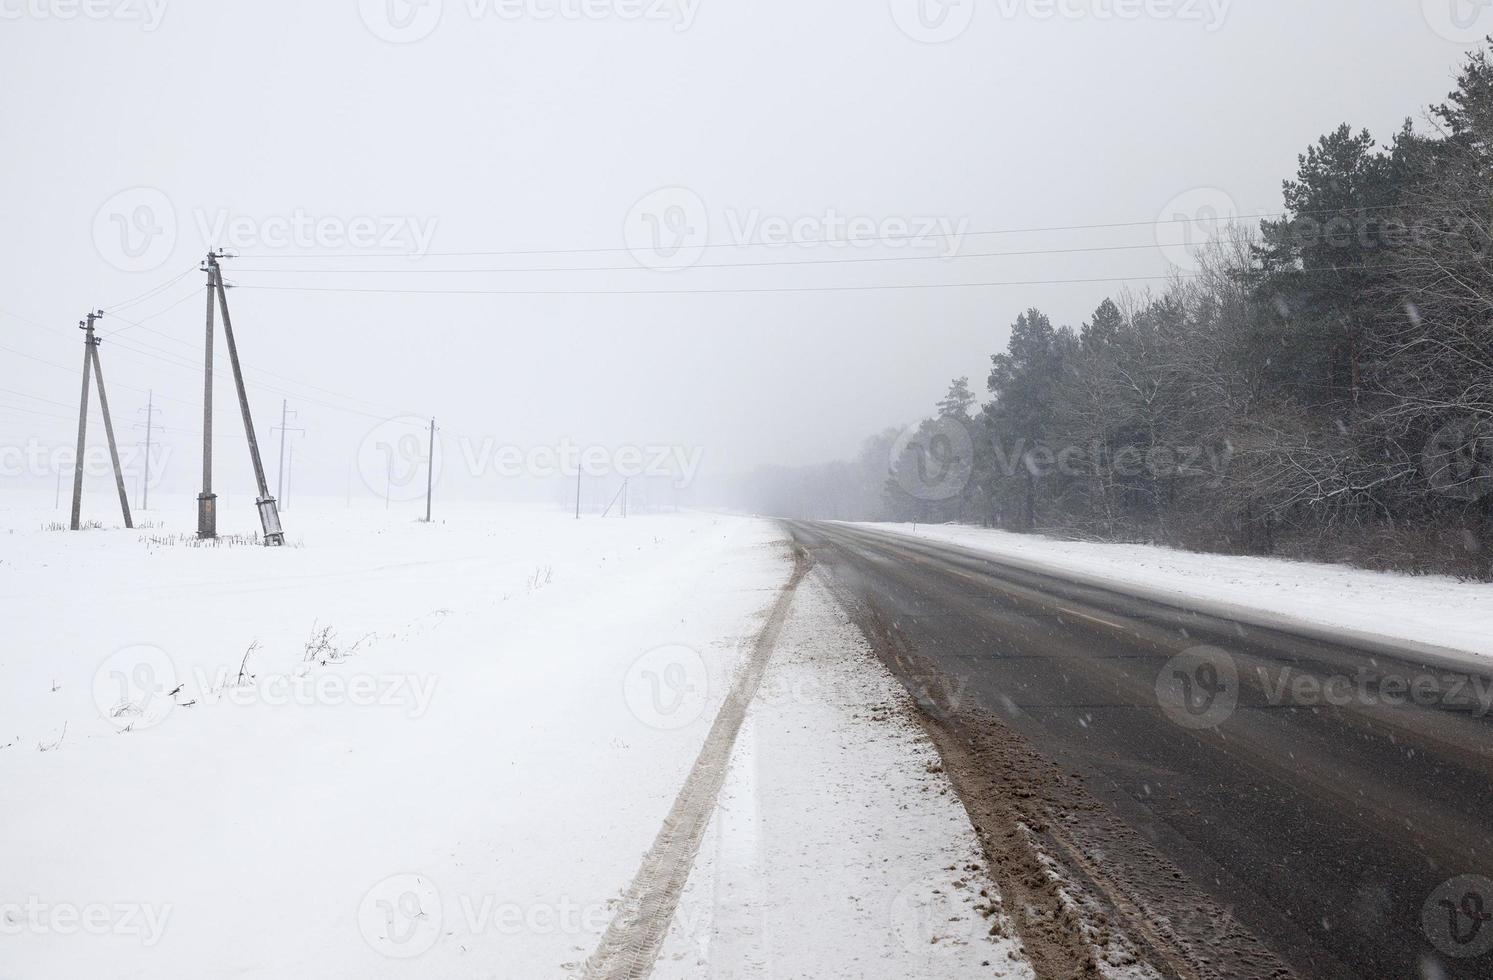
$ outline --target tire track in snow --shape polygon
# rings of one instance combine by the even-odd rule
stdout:
[[[585,964],[583,975],[587,980],[642,980],[650,975],[716,805],[734,745],[749,706],[755,696],[798,586],[811,565],[806,553],[795,547],[793,573],[780,593],[755,640],[751,655],[725,700],[686,781],[600,943]]]

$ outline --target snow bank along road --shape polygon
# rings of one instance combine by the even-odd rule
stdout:
[[[1329,631],[1271,626],[1268,616],[1223,617],[1186,602],[1137,597],[1134,587],[1082,581],[975,550],[852,525],[793,523],[788,526],[919,701],[989,857],[1039,976],[1084,968],[1060,906],[1022,884],[1031,869],[1051,862],[1078,895],[1127,932],[1156,971],[1176,977],[1493,977],[1493,755],[1493,674],[1486,659],[1355,638],[1335,643]]]
[[[156,502],[155,528],[45,531],[55,513],[0,506],[0,601],[7,613],[0,682],[0,980],[522,978],[604,975],[816,977],[1033,977],[971,825],[906,695],[812,575],[784,598],[795,565],[785,533],[767,521],[687,514],[576,521],[553,511],[450,505],[435,525],[416,524],[413,513],[303,501],[287,516],[294,547],[193,546],[191,499]],[[695,821],[666,861],[651,861],[702,761],[716,779],[684,808]],[[664,882],[645,929],[629,929],[631,885]],[[728,709],[738,727],[728,752],[711,740]],[[646,955],[608,960],[607,930]],[[224,508],[224,530],[248,530],[252,508]],[[756,690],[744,707],[730,697],[753,670]]]

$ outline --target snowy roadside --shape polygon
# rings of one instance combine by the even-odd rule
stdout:
[[[1383,638],[1387,640],[1493,657],[1493,586],[1437,576],[1412,576],[1288,560],[1195,553],[1156,546],[1063,541],[1040,536],[953,525],[864,524],[859,526],[955,545],[1110,584],[1118,584],[1177,599],[1194,599],[1254,611],[1289,622]]]
[[[0,976],[9,980],[226,976],[348,978],[557,976],[591,949],[610,918],[608,901],[634,872],[700,746],[739,651],[787,574],[781,537],[767,522],[684,514],[577,522],[560,513],[448,507],[446,521],[431,527],[377,511],[316,510],[309,500],[293,514],[306,539],[304,548],[201,548],[148,542],[173,530],[49,532],[30,514],[7,513],[0,581],[11,631],[0,657],[0,813]],[[304,648],[313,621],[337,630],[331,649],[307,660]],[[242,654],[258,638],[240,685]],[[170,697],[165,672],[184,689]]]
[[[175,977],[520,978],[574,974],[611,922],[618,896],[655,838],[791,565],[782,533],[769,522],[696,513],[579,521],[552,511],[451,505],[437,525],[416,524],[408,514],[308,500],[291,513],[293,548],[193,547],[190,501],[162,502],[162,528],[45,531],[50,512],[0,509],[0,596],[12,612],[0,675],[0,980]],[[1030,976],[1013,940],[988,935],[1000,918],[972,827],[896,685],[815,579],[803,583],[735,751],[723,795],[659,968],[659,976],[746,975],[768,956],[778,976]]]
[[[931,743],[912,718],[910,698],[874,656],[815,574],[801,584],[764,678],[735,746],[721,796],[653,974],[656,978],[731,977],[1032,977],[1000,903],[998,890],[987,874],[978,840]]]

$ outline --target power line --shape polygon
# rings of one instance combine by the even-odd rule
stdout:
[[[1121,245],[1030,250],[961,253],[949,255],[912,254],[908,255],[713,263],[700,263],[678,267],[677,271],[703,269],[725,269],[794,266],[810,266],[883,262],[936,261],[997,257],[1013,257],[1143,250],[1152,250],[1179,246],[1171,243],[1145,243]],[[416,268],[309,270],[263,269],[237,269],[242,273],[288,274],[292,275],[361,274],[383,275],[390,273],[447,274],[602,272],[638,272],[675,271],[675,269],[656,270],[643,265],[625,266],[612,265],[579,267],[554,266],[540,267],[509,267],[478,269],[420,269]]]
[[[1065,285],[1133,282],[1201,278],[1201,273],[1176,273],[1163,276],[1138,276],[1037,280],[1018,280],[974,282],[803,287],[760,287],[681,289],[566,289],[544,290],[442,289],[425,289],[293,286],[261,284],[242,284],[240,288],[281,291],[428,295],[501,295],[524,296],[573,295],[686,295],[772,293],[808,293],[1000,287],[1008,286]]]
[[[688,247],[706,249],[762,247],[808,247],[825,245],[1005,235],[1101,230],[1197,223],[1198,217],[1189,217],[1038,227],[1011,228],[948,232],[934,231],[887,235],[876,235],[808,240],[728,242],[706,243]],[[623,253],[635,251],[631,246],[610,246],[606,247],[448,251],[421,252],[419,257],[456,257]],[[1288,217],[1304,217],[1322,214],[1340,215],[1346,211],[1367,212],[1398,209],[1399,203],[1346,209],[1325,209],[1302,211],[1277,211],[1232,215],[1218,220],[1232,222]],[[307,253],[290,255],[274,253],[241,253],[238,258],[298,260],[307,259],[371,258],[367,251],[355,253]],[[391,260],[410,257],[402,252],[386,256]],[[1477,204],[1483,202],[1467,201],[1459,203]]]

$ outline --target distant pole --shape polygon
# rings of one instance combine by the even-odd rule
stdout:
[[[202,434],[203,440],[202,463],[202,490],[198,498],[198,536],[202,539],[216,538],[216,497],[212,489],[213,386],[215,277],[216,263],[210,254],[209,259],[203,266],[208,275],[208,287],[206,291],[206,303],[204,353],[204,400]]]
[[[436,430],[436,419],[432,417],[430,424],[427,463],[427,504],[425,522],[430,524],[432,517],[433,462],[434,458],[434,437]]]
[[[88,343],[93,363],[93,369],[98,389],[99,399],[109,451],[116,481],[116,486],[126,528],[133,528],[126,485],[119,458],[111,414],[109,409],[98,349],[101,342],[93,333],[93,324],[96,319],[102,317],[103,313],[90,313],[87,318]]]
[[[75,531],[80,529],[80,522],[84,460],[86,448],[86,429],[92,366],[91,346],[85,338],[80,408],[74,464],[74,480],[70,528]]]
[[[288,501],[286,497],[286,444],[285,437],[287,432],[305,433],[305,429],[298,427],[288,427],[288,418],[297,416],[297,413],[288,411],[288,402],[282,398],[282,417],[280,425],[270,430],[279,432],[279,470],[277,476],[277,496],[280,502],[280,510],[288,510]]]
[[[154,414],[153,407],[153,390],[149,390],[148,395],[148,404],[145,410],[147,417],[145,425],[146,431],[144,474],[142,478],[141,499],[141,511],[148,511],[148,492],[151,469],[152,455],[152,435]],[[135,425],[139,425],[138,421]]]
[[[282,417],[279,429],[279,471],[277,475],[277,495],[283,503],[284,499],[285,438],[285,427],[288,420],[288,401],[282,398]]]

